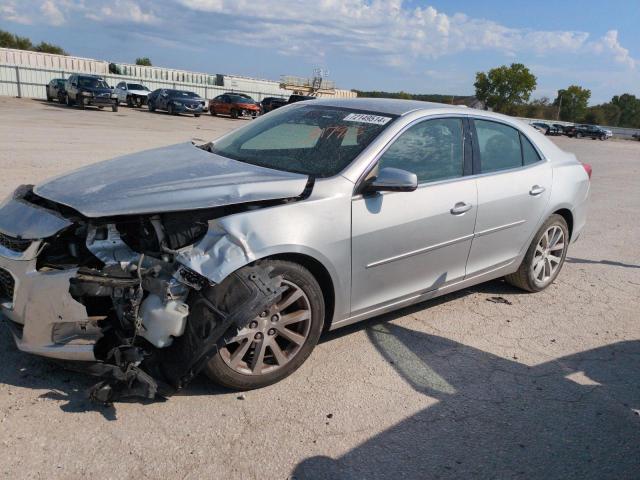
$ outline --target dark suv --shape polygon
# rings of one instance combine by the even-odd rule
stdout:
[[[267,97],[262,100],[261,105],[263,113],[267,113],[273,110],[283,106],[288,103],[287,99],[282,98],[278,97]]]
[[[289,104],[308,100],[314,100],[318,97],[295,94],[293,94],[289,97],[288,102]]]
[[[73,74],[66,80],[65,89],[65,100],[68,107],[75,105],[83,109],[87,106],[95,106],[101,109],[106,106],[110,106],[114,112],[118,111],[118,104],[112,88],[111,89],[102,77],[94,75],[78,74]]]

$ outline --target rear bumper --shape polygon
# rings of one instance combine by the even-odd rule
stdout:
[[[7,319],[18,349],[28,353],[59,359],[82,361],[95,361],[93,347],[101,334],[96,322],[88,318],[86,308],[70,296],[69,290],[70,279],[76,275],[77,269],[40,271],[36,270],[36,257],[41,245],[41,241],[36,241],[24,252],[15,252],[0,245],[0,267],[5,278],[8,273],[13,281],[11,288],[2,288],[3,296],[0,300],[0,310]]]

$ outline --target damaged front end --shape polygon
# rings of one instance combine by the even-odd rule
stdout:
[[[252,265],[229,274],[219,281],[211,275],[206,276],[189,267],[202,261],[203,249],[193,246],[206,238],[216,238],[216,219],[235,213],[293,200],[282,199],[225,206],[187,212],[148,214],[89,218],[74,210],[36,195],[30,186],[22,187],[0,207],[0,304],[2,312],[9,320],[18,348],[27,352],[59,359],[85,361],[88,372],[105,378],[92,389],[92,397],[102,403],[131,395],[152,398],[157,394],[168,395],[184,387],[195,377],[224,343],[283,294],[282,279],[259,265]],[[212,248],[223,256],[227,237]]]

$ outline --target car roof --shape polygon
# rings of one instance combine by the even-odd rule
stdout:
[[[395,115],[403,115],[412,111],[448,108],[456,110],[469,110],[467,107],[430,102],[411,100],[380,98],[357,98],[341,99],[324,97],[320,97],[313,103],[315,104],[372,111]]]

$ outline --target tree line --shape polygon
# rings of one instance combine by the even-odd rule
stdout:
[[[64,49],[56,45],[45,42],[41,42],[38,44],[33,44],[29,38],[19,36],[3,30],[0,30],[0,47],[48,53],[62,55],[68,55]]]
[[[483,102],[486,106],[494,111],[514,116],[550,120],[559,120],[571,122],[635,128],[640,128],[640,98],[628,93],[613,96],[610,102],[588,106],[592,91],[578,85],[571,85],[566,88],[558,90],[556,97],[552,100],[547,97],[532,100],[531,95],[537,85],[537,77],[524,65],[517,62],[508,66],[504,65],[485,72],[477,72],[475,82],[475,98]],[[474,97],[449,95],[415,94],[401,92],[366,91],[353,90],[361,97],[393,98],[410,99],[452,104],[468,104]]]

